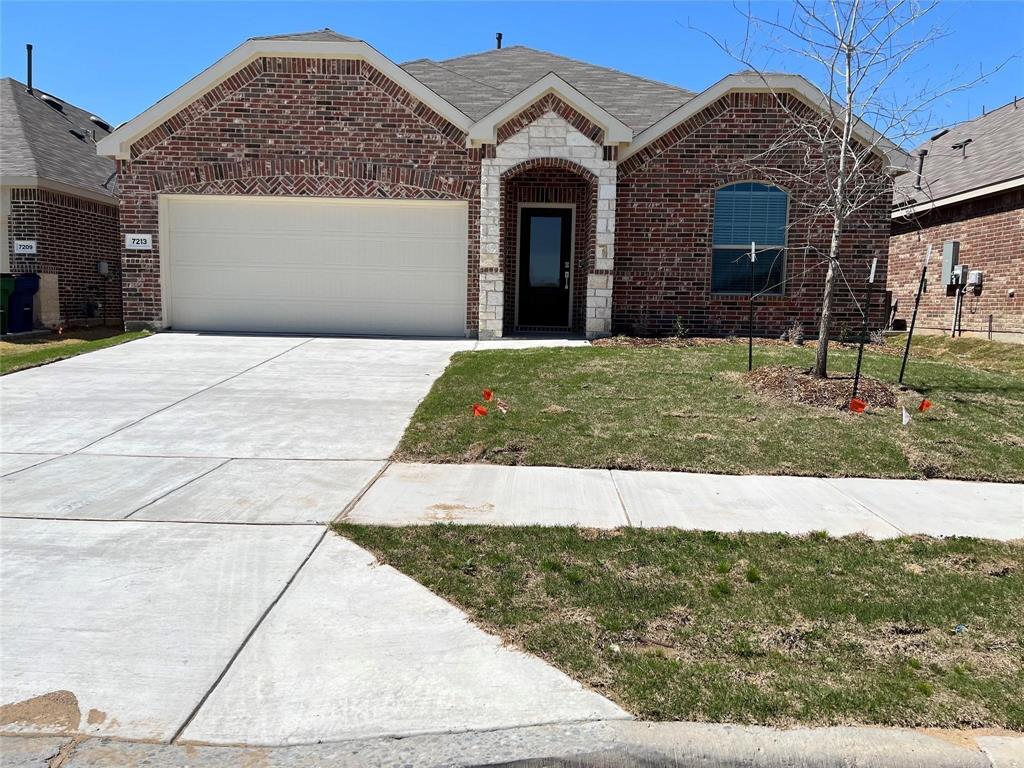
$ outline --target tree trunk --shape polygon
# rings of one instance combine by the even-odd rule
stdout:
[[[829,260],[827,273],[825,279],[821,314],[820,318],[814,372],[814,376],[821,378],[827,378],[828,341],[830,337],[833,309],[833,299],[836,274],[836,261],[834,257]]]
[[[833,303],[841,237],[843,233],[847,206],[847,176],[848,154],[852,137],[853,113],[853,88],[851,82],[853,50],[844,40],[845,66],[844,77],[846,102],[843,109],[843,126],[833,200],[833,226],[829,248],[829,257],[828,268],[825,280],[814,371],[814,377],[827,378],[827,361],[833,310]]]

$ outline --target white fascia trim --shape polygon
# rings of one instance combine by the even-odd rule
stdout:
[[[263,57],[354,59],[365,61],[443,117],[464,131],[468,131],[473,121],[458,109],[368,44],[361,41],[345,42],[258,40],[248,40],[205,70],[97,143],[97,154],[118,159],[129,159],[132,144],[204,94],[256,59]]]
[[[727,76],[693,98],[639,134],[630,146],[620,156],[620,162],[644,148],[683,122],[732,92],[787,94],[793,95],[825,114],[841,112],[841,107],[831,100],[820,90],[800,75],[769,73],[741,73]],[[910,170],[912,161],[908,154],[867,124],[858,119],[853,135],[874,147],[884,158],[892,172],[901,173]]]
[[[91,190],[56,180],[33,176],[1,176],[0,183],[4,188],[37,188],[90,200],[112,206],[118,206],[118,198],[113,195]]]
[[[626,143],[633,139],[633,133],[631,129],[552,71],[495,109],[473,125],[468,132],[468,142],[471,146],[483,143],[496,143],[498,127],[549,93],[553,93],[590,120],[604,129],[606,144]]]
[[[904,218],[919,213],[928,211],[945,206],[958,203],[1024,186],[1024,175],[1017,178],[959,193],[935,200],[931,200],[905,207],[895,209],[891,214],[892,219]]]

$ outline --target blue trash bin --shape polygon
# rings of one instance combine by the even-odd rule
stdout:
[[[34,326],[33,319],[34,296],[39,290],[40,280],[38,274],[24,274],[15,276],[14,292],[10,296],[9,305],[10,313],[7,324],[9,333],[32,331]]]

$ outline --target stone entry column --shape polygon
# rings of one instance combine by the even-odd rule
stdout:
[[[590,271],[586,278],[586,300],[585,331],[590,338],[607,335],[611,332],[612,287],[614,262],[614,229],[616,186],[616,160],[605,160],[605,148],[590,139],[553,111],[548,111],[515,134],[495,146],[481,162],[479,338],[485,339],[501,337],[504,323],[504,277],[501,263],[502,219],[501,176],[514,167],[530,160],[545,158],[566,160],[568,168],[575,164],[596,177],[597,195],[595,217],[595,253],[590,255]]]

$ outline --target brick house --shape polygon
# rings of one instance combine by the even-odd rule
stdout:
[[[955,243],[960,264],[982,272],[982,292],[967,291],[960,314],[963,334],[988,336],[990,328],[994,339],[1024,343],[1024,136],[1024,105],[1015,101],[982,116],[939,132],[915,150],[919,171],[912,188],[896,195],[890,244],[888,288],[896,305],[895,318],[900,325],[909,321],[920,279],[921,269],[929,244],[933,253],[926,277],[926,290],[921,299],[916,328],[925,332],[951,333],[955,299],[947,293],[942,267],[943,248]]]
[[[118,209],[114,181],[115,165],[110,159],[96,155],[96,138],[106,136],[111,128],[101,119],[80,108],[8,77],[0,80],[0,189],[2,197],[3,259],[0,271],[17,274],[32,273],[40,275],[40,289],[35,301],[35,323],[41,326],[103,324],[118,325],[122,323]],[[34,253],[15,252],[15,241],[34,243]]]
[[[699,93],[516,45],[439,62],[423,59],[397,65],[363,41],[326,31],[252,39],[100,142],[98,151],[118,161],[122,230],[142,244],[123,253],[125,322],[130,327],[241,331],[496,336],[518,333],[670,332],[677,324],[696,334],[726,334],[745,330],[749,267],[742,254],[752,238],[771,250],[757,262],[753,285],[770,293],[757,301],[756,331],[775,336],[794,321],[815,324],[825,267],[807,256],[812,247],[827,248],[827,230],[794,216],[794,206],[820,193],[813,187],[783,190],[739,169],[744,159],[765,149],[786,123],[787,108],[820,109],[825,97],[805,80],[793,75],[732,75]],[[876,255],[884,266],[889,231],[888,206],[883,200],[851,225],[845,257],[856,275]],[[854,302],[840,295],[837,327],[859,324]],[[883,140],[878,173],[902,161],[903,153]]]

